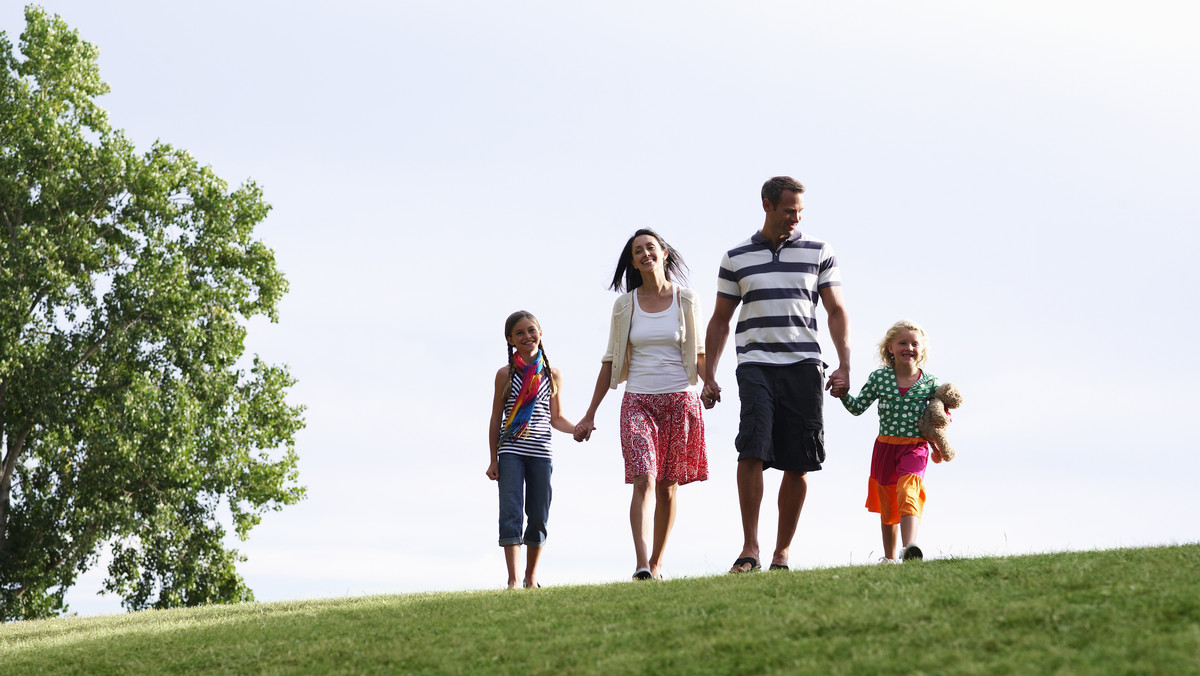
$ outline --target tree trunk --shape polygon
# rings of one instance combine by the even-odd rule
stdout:
[[[22,450],[26,439],[32,427],[29,426],[14,438],[10,435],[4,434],[7,444],[7,452],[4,458],[0,478],[0,552],[5,551],[7,543],[7,524],[11,493],[12,478],[17,460]]]

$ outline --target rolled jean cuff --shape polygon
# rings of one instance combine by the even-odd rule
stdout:
[[[508,538],[499,540],[499,546],[503,547],[508,546],[519,546],[523,545],[528,547],[537,548],[544,546],[546,540],[538,541],[539,542],[526,541],[520,538]]]

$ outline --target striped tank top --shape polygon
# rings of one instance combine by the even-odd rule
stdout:
[[[522,455],[547,458],[551,457],[551,435],[550,414],[551,378],[547,369],[541,383],[530,421],[527,435],[518,439],[504,439],[500,442],[497,450],[498,454],[511,453]],[[523,383],[520,370],[514,370],[509,394],[505,404],[502,420],[507,420]]]

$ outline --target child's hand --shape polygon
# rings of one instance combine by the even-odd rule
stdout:
[[[945,459],[941,448],[934,442],[930,440],[926,440],[930,448],[929,458],[935,463],[940,463]]]
[[[488,469],[487,468],[486,472],[487,477],[492,480],[498,480],[499,473],[498,470],[498,462],[494,460],[490,462]]]

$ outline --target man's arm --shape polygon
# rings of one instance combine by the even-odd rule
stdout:
[[[850,382],[849,378],[850,368],[849,319],[842,293],[841,286],[827,286],[820,290],[820,298],[826,309],[827,315],[827,323],[834,346],[838,356],[838,366],[831,375],[826,385],[826,389],[830,389],[839,384],[848,387]]]
[[[702,394],[702,399],[706,408],[712,408],[720,399],[720,388],[715,379],[717,366],[726,343],[730,332],[730,323],[739,301],[718,295],[714,304],[714,309],[706,331],[704,370],[702,375],[705,382]]]

